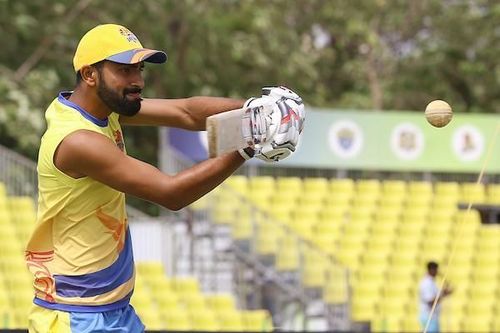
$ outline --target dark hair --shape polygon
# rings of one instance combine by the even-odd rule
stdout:
[[[436,262],[430,261],[432,262],[428,262],[427,265],[427,269],[429,270],[433,269],[437,269],[438,268],[438,264]]]
[[[92,66],[93,66],[98,70],[99,74],[101,74],[102,66],[103,68],[104,62],[107,60],[103,60],[91,65]],[[82,78],[80,70],[78,70],[76,74],[76,84],[77,86],[82,82],[83,78]]]

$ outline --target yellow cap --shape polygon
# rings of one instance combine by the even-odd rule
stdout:
[[[164,63],[167,59],[166,53],[161,51],[144,48],[136,36],[129,30],[122,26],[114,24],[103,24],[95,27],[86,33],[82,38],[79,43],[74,56],[73,63],[76,73],[85,65],[91,65],[103,60],[108,60],[119,63],[128,64],[132,64],[144,61],[155,63]]]

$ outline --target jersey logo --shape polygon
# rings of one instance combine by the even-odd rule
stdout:
[[[124,143],[122,133],[118,130],[117,129],[114,133],[114,136],[115,142],[118,148],[123,152],[124,152]]]

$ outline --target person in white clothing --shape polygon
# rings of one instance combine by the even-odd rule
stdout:
[[[438,264],[432,261],[427,263],[427,273],[420,282],[419,289],[420,315],[419,320],[424,331],[428,321],[430,321],[427,331],[435,333],[439,332],[440,303],[442,299],[451,294],[453,292],[446,284],[439,296],[435,310],[430,319],[431,309],[439,293],[439,287],[435,279],[438,273]]]

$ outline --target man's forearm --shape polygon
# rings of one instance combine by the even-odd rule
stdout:
[[[229,98],[200,96],[180,99],[144,99],[141,104],[141,111],[136,115],[131,117],[121,116],[120,123],[126,125],[147,125],[176,127],[191,130],[205,130],[206,118],[214,114],[241,108],[245,100]]]
[[[244,105],[244,100],[238,99],[229,98],[211,97],[203,97],[192,97],[187,99],[186,104],[186,109],[189,114],[194,121],[196,131],[197,130],[205,130],[206,118],[212,115],[236,109],[240,108]]]

